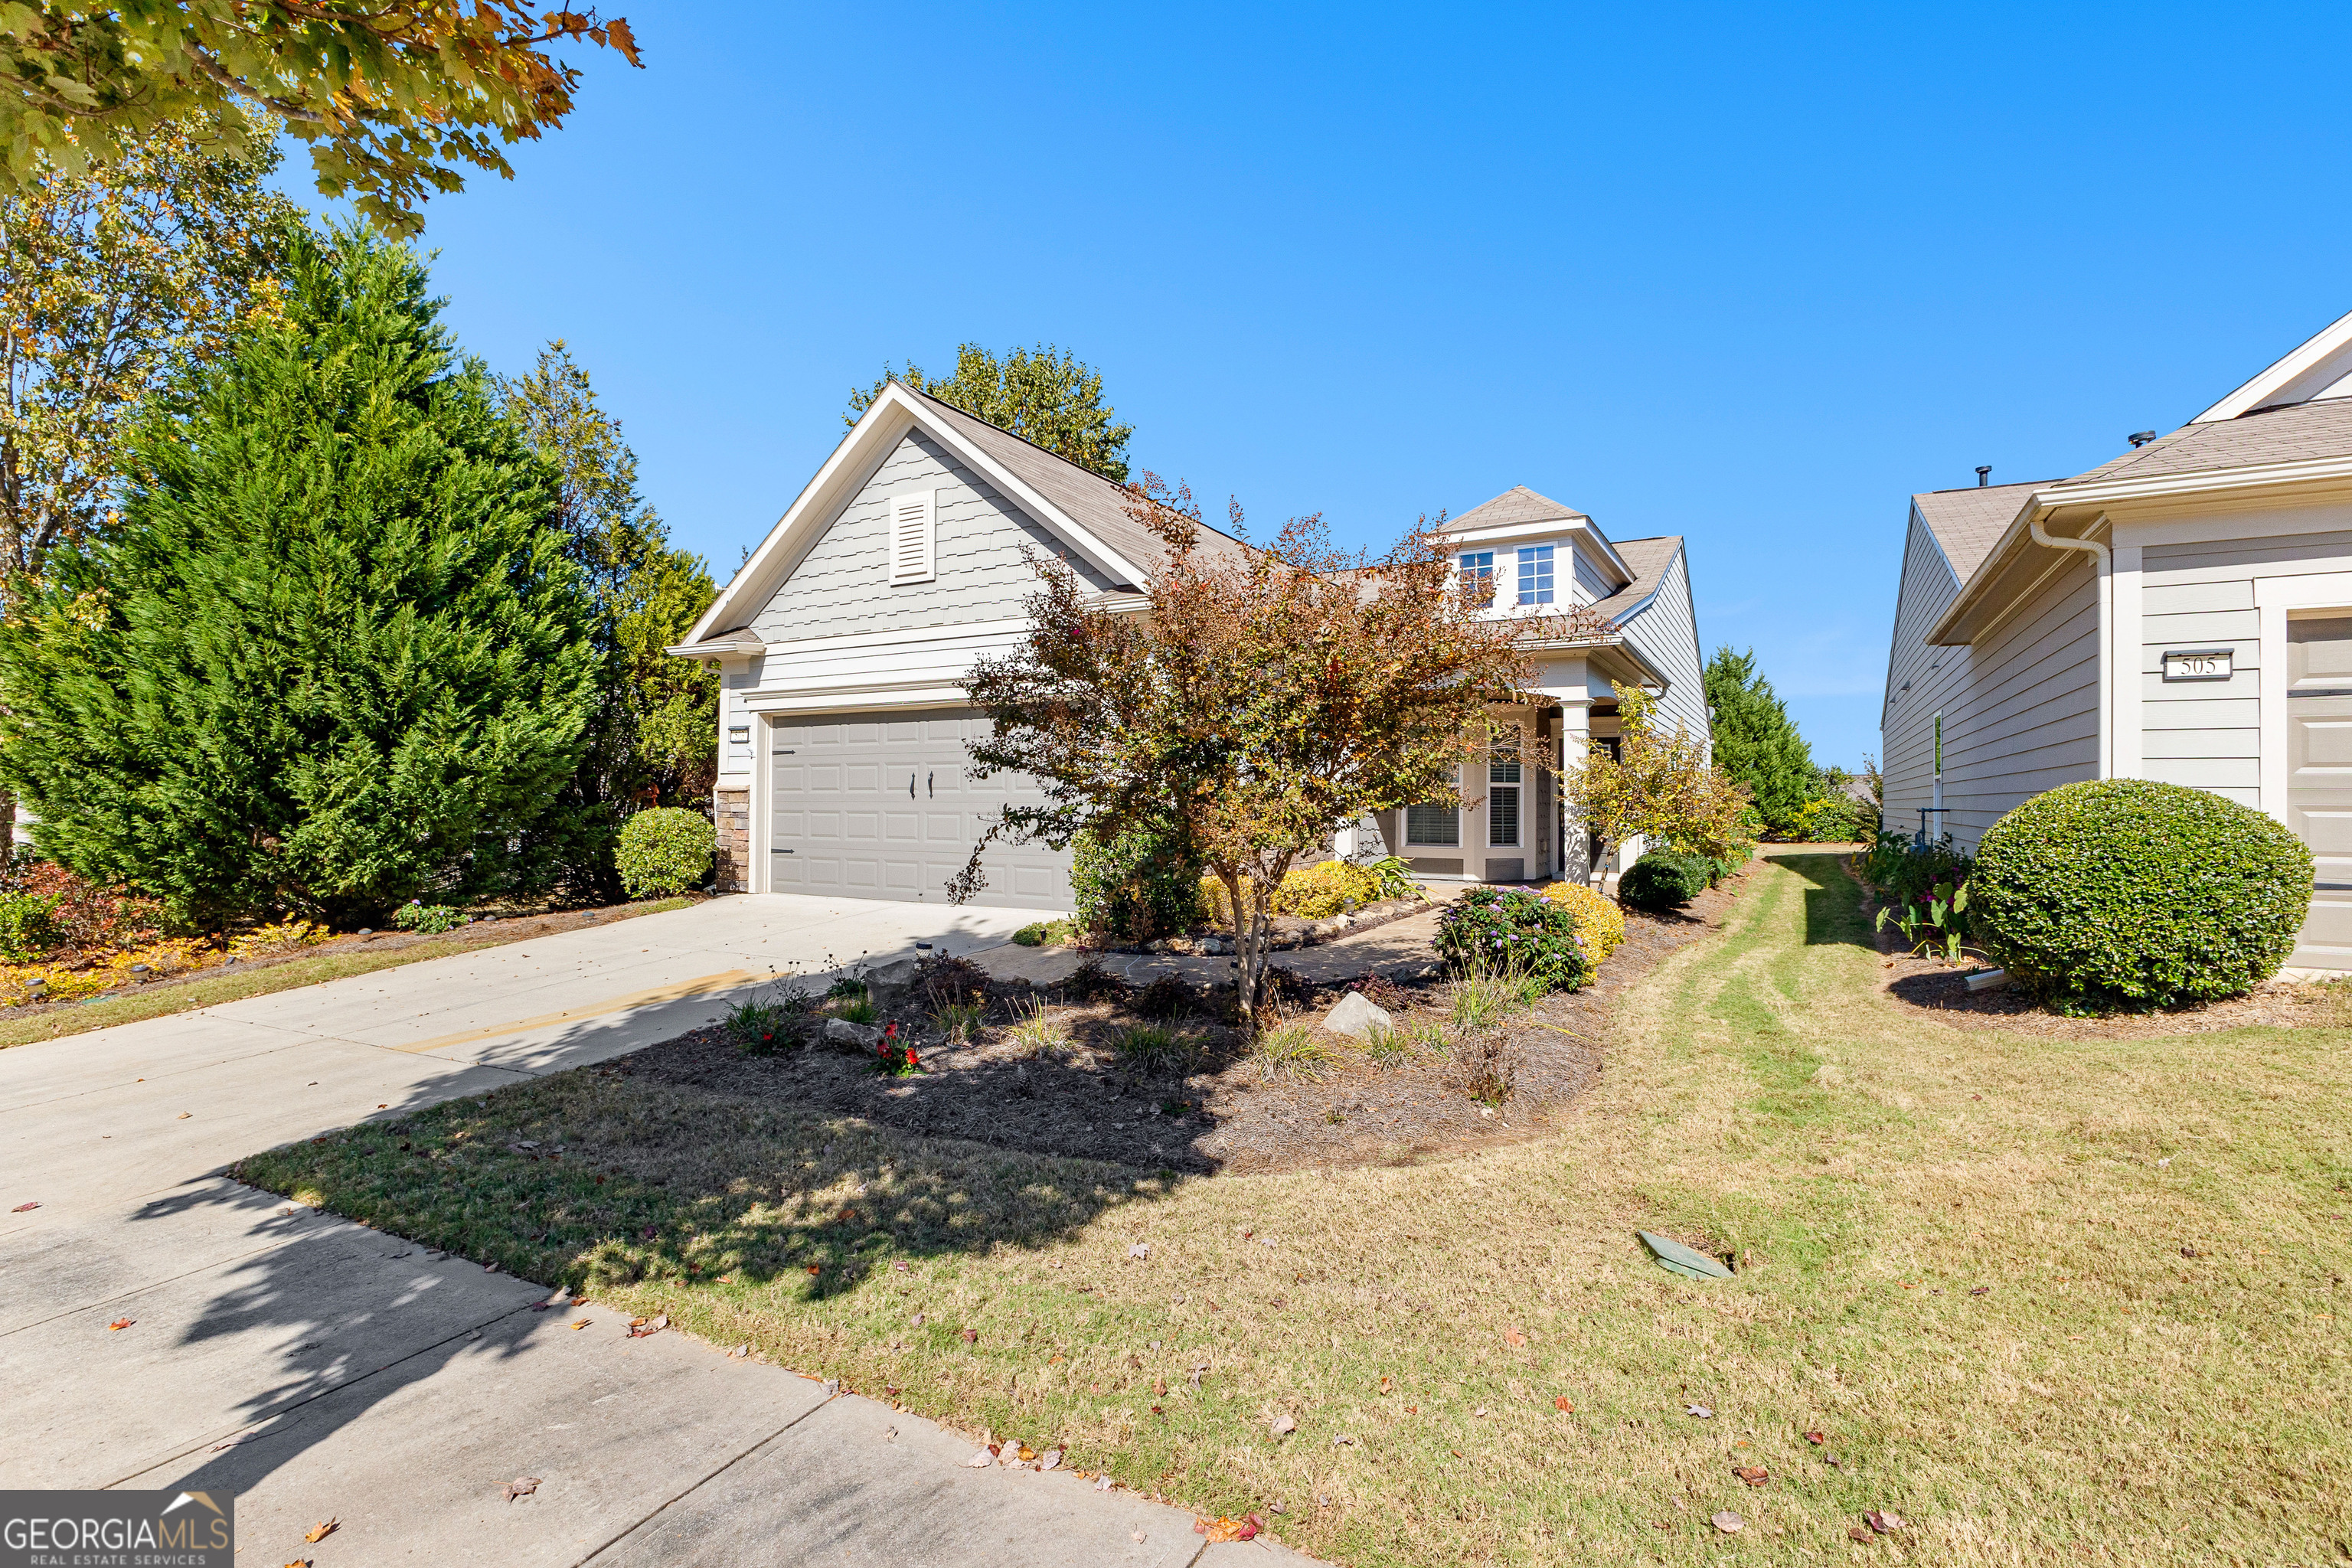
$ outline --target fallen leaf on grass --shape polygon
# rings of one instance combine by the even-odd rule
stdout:
[[[1211,1545],[1252,1539],[1257,1531],[1246,1521],[1227,1517],[1221,1517],[1213,1521],[1196,1520],[1193,1531],[1204,1535]]]
[[[1847,1532],[1848,1538],[1859,1543],[1867,1544],[1872,1543],[1875,1539],[1874,1532],[1864,1527],[1856,1525],[1849,1528]]]
[[[1890,1511],[1870,1510],[1864,1515],[1864,1521],[1874,1531],[1880,1533],[1891,1533],[1903,1529],[1905,1521],[1899,1515]]]
[[[340,1522],[339,1518],[332,1517],[313,1526],[304,1536],[306,1542],[316,1543],[323,1540],[338,1529]]]
[[[1555,1406],[1557,1410],[1565,1413],[1574,1413],[1574,1405],[1564,1395],[1555,1397]]]
[[[1507,1344],[1512,1348],[1523,1348],[1527,1342],[1527,1335],[1516,1327],[1506,1331],[1504,1335]]]
[[[509,1502],[519,1498],[534,1494],[541,1482],[539,1478],[520,1477],[506,1485],[503,1489],[505,1500]]]
[[[967,1328],[961,1331],[961,1337],[968,1343],[976,1343],[978,1335],[976,1330]]]
[[[1155,1379],[1152,1386],[1154,1394],[1165,1397],[1168,1392],[1168,1384],[1164,1379]]]
[[[1060,1449],[1050,1449],[1040,1456],[1035,1463],[1040,1473],[1055,1469],[1060,1464],[1063,1455]]]
[[[1713,1409],[1697,1404],[1686,1405],[1686,1413],[1689,1416],[1700,1419],[1713,1419],[1715,1413]]]
[[[1811,1444],[1817,1447],[1824,1445],[1827,1439],[1825,1434],[1816,1430],[1807,1432],[1803,1435],[1806,1441]]]
[[[628,1338],[645,1337],[661,1331],[670,1326],[670,1321],[665,1313],[653,1318],[633,1320],[628,1331]]]
[[[1150,1250],[1150,1243],[1136,1243],[1128,1247],[1127,1256],[1131,1258],[1148,1260]]]
[[[1711,1521],[1717,1530],[1725,1534],[1736,1533],[1743,1528],[1745,1521],[1739,1514],[1730,1510],[1723,1510],[1713,1515]]]
[[[1276,1437],[1281,1437],[1293,1434],[1297,1429],[1297,1422],[1290,1415],[1283,1414],[1274,1418],[1270,1424],[1269,1428],[1271,1435]]]
[[[134,1325],[136,1321],[129,1318],[123,1318],[112,1321],[108,1325],[110,1331],[118,1331]]]
[[[1734,1467],[1732,1474],[1750,1487],[1763,1487],[1769,1479],[1769,1472],[1763,1467]]]
[[[1989,1286],[1978,1286],[1970,1289],[1969,1294],[1973,1297],[1980,1297],[1989,1293],[1990,1289]]]

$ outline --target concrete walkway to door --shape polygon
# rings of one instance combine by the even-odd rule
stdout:
[[[8,1389],[11,1442],[0,1455],[0,1489],[204,1486],[235,1493],[242,1560],[346,1564],[480,1560],[502,1563],[1192,1563],[1260,1560],[1263,1548],[1203,1548],[1183,1514],[1059,1476],[962,1469],[969,1447],[934,1426],[775,1368],[738,1363],[675,1333],[632,1342],[608,1312],[535,1310],[544,1290],[236,1184],[216,1173],[243,1153],[623,1053],[713,1018],[723,998],[780,973],[903,955],[919,940],[959,952],[999,943],[1034,913],[801,897],[739,897],[0,1052],[0,1385]],[[510,1503],[505,1484],[536,1477],[536,1491]],[[341,1523],[314,1546],[302,1534],[329,1517]]]

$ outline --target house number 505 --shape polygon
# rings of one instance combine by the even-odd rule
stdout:
[[[2167,650],[2163,655],[2163,679],[2169,681],[2228,680],[2232,675],[2232,649]]]

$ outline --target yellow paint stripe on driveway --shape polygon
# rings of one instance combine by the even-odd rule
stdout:
[[[638,1007],[730,990],[763,978],[752,971],[738,969],[661,986],[652,987],[563,1011],[445,1036],[410,1045],[387,1047],[398,1052],[415,1054],[508,1036],[569,1022],[573,1022]]]

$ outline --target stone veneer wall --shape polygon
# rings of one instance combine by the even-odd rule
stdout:
[[[722,892],[748,891],[750,847],[748,790],[716,790],[714,816],[717,831],[715,879],[717,889]]]

